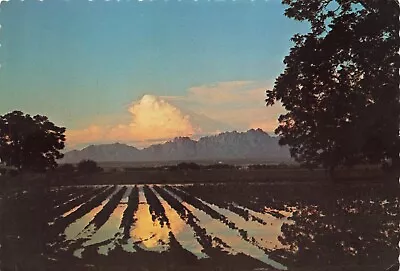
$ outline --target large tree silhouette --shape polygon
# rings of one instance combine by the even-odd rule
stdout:
[[[274,133],[281,135],[280,144],[289,145],[292,156],[298,161],[311,167],[321,165],[332,170],[339,165],[353,165],[357,163],[379,163],[391,158],[393,165],[399,165],[399,84],[399,36],[399,4],[394,0],[282,0],[288,6],[285,15],[296,20],[309,22],[312,28],[308,34],[296,34],[292,39],[294,45],[289,54],[284,60],[286,67],[283,73],[277,78],[273,89],[266,92],[266,105],[272,105],[279,100],[289,113],[279,116],[280,124]]]
[[[61,127],[57,127],[54,123],[50,122],[46,116],[37,115],[33,117],[20,111],[14,111],[0,117],[0,158],[1,162],[9,166],[13,166],[20,170],[24,170],[43,171],[57,166],[56,159],[60,159],[64,155],[59,151],[64,148],[65,136],[65,128]]]

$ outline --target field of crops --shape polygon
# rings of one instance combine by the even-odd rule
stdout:
[[[398,219],[398,197],[396,192],[377,186],[369,186],[331,189],[321,186],[299,186],[246,184],[248,185],[198,185],[69,186],[53,188],[47,190],[21,191],[2,199],[0,257],[2,270],[28,270],[34,270],[71,268],[86,270],[256,270],[310,270],[302,267],[330,266],[336,270],[375,270],[374,268],[387,266],[396,259],[396,242],[399,238]]]

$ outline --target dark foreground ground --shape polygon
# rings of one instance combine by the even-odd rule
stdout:
[[[170,169],[161,167],[157,168],[112,168],[106,167],[100,172],[92,173],[64,172],[56,171],[43,174],[21,174],[14,177],[4,177],[0,176],[0,188],[2,191],[25,186],[29,187],[38,185],[47,186],[74,185],[110,185],[133,184],[181,184],[204,183],[274,183],[291,182],[345,183],[358,182],[367,183],[380,182],[396,184],[399,181],[394,172],[386,172],[377,167],[361,167],[353,169],[337,169],[333,178],[327,174],[326,170],[320,169],[310,170],[296,166],[261,168],[238,168],[228,165],[222,165],[222,168],[180,169]]]
[[[171,174],[152,173],[154,178],[144,179],[146,175],[134,178],[134,173],[105,173],[87,176],[72,176],[70,180],[63,180],[59,184],[71,182],[78,185],[54,189],[54,180],[51,189],[44,185],[29,185],[20,180],[21,187],[8,184],[0,195],[0,270],[239,270],[277,270],[246,255],[240,254],[233,256],[210,244],[208,228],[202,229],[192,213],[185,211],[182,204],[168,194],[172,192],[207,215],[227,225],[229,229],[238,230],[243,240],[251,242],[251,231],[242,230],[220,212],[212,211],[204,202],[229,210],[254,223],[266,223],[251,215],[269,213],[279,218],[292,209],[287,223],[282,223],[278,240],[280,247],[265,249],[270,258],[294,271],[317,270],[343,270],[368,271],[385,270],[398,261],[398,242],[400,238],[399,219],[399,188],[392,179],[363,172],[352,173],[359,177],[365,174],[369,177],[363,181],[359,178],[345,179],[338,183],[318,180],[324,176],[299,171],[295,174],[284,171],[269,172],[255,171],[246,174],[241,171],[218,171],[218,178],[206,172],[197,178],[194,171],[184,171]],[[200,243],[210,258],[198,260],[194,255],[182,248],[173,235],[168,237],[169,249],[161,253],[139,249],[134,253],[125,252],[119,245],[106,256],[98,254],[95,246],[86,249],[81,260],[72,254],[83,242],[68,243],[67,249],[60,249],[65,242],[63,232],[68,225],[94,208],[109,194],[114,191],[115,186],[96,187],[92,186],[82,187],[81,184],[94,183],[121,184],[109,202],[91,223],[95,229],[104,225],[126,190],[129,177],[131,177],[132,183],[158,183],[159,185],[141,185],[154,222],[168,220],[153,191],[157,192],[159,198],[165,199],[196,233]],[[133,186],[127,207],[121,222],[121,241],[124,237],[135,222],[138,206],[137,186]],[[62,218],[54,206],[66,203],[62,209],[66,211],[79,203],[84,205],[71,215]],[[176,187],[164,183],[195,183],[195,184]],[[200,177],[212,176],[213,180],[205,178],[205,183],[200,183]],[[78,200],[72,198],[79,194]],[[55,219],[56,223],[49,225]]]

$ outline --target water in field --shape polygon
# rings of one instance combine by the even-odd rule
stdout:
[[[136,215],[137,220],[134,226],[131,231],[131,238],[136,241],[139,241],[138,245],[142,248],[146,250],[150,250],[160,252],[168,250],[169,236],[169,229],[165,225],[161,225],[157,220],[153,220],[150,211],[150,206],[140,186],[139,191],[139,206]]]
[[[226,256],[243,258],[251,264],[257,264],[278,270],[285,270],[292,265],[301,262],[313,264],[332,264],[336,261],[342,262],[363,261],[368,263],[388,261],[395,256],[396,248],[394,240],[399,240],[398,217],[398,196],[393,192],[378,192],[378,188],[359,188],[345,189],[339,188],[335,191],[319,187],[312,187],[303,190],[276,185],[214,185],[165,186],[155,185],[135,185],[108,187],[85,187],[85,194],[78,187],[57,189],[47,192],[51,201],[59,203],[51,208],[58,217],[41,217],[47,220],[48,229],[47,244],[55,252],[69,253],[74,257],[83,259],[97,257],[128,257],[134,255],[153,258],[159,255],[179,255],[177,259],[215,260],[224,259],[231,262]],[[25,193],[19,196],[22,200],[30,194]],[[314,193],[310,196],[309,189],[314,189]]]

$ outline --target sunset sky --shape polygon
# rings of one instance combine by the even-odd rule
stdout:
[[[187,1],[126,1],[83,1],[71,0],[19,1],[1,2],[0,22],[1,26],[0,35],[0,115],[18,109],[30,114],[45,114],[56,124],[67,127],[67,148],[78,148],[95,143],[123,142],[140,147],[170,139],[176,136],[190,136],[194,138],[229,130],[243,131],[252,128],[261,128],[271,133],[277,125],[277,116],[284,111],[280,106],[265,108],[264,91],[273,85],[274,79],[284,70],[283,59],[292,45],[290,39],[293,34],[307,31],[308,25],[284,17],[284,7],[279,0],[259,1]]]

